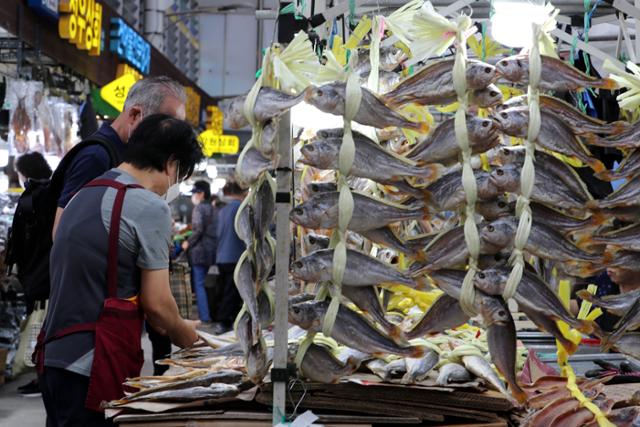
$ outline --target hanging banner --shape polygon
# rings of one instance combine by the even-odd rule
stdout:
[[[214,106],[208,106],[206,109],[206,113],[207,117],[205,122],[205,126],[206,130],[210,130],[216,135],[222,135],[223,131],[223,127],[224,117],[223,113],[218,107]]]
[[[136,83],[136,78],[130,74],[126,74],[122,76],[102,87],[100,94],[102,98],[120,112],[122,112],[126,98],[130,89]]]
[[[120,18],[111,18],[110,41],[109,50],[117,55],[122,59],[129,63],[146,76],[150,71],[151,50],[151,46],[144,38],[128,25]]]
[[[240,142],[238,137],[234,135],[217,135],[211,130],[206,130],[199,135],[203,146],[203,153],[208,157],[209,157],[216,153],[223,154],[237,154],[239,151]]]
[[[94,0],[59,0],[59,4],[58,9],[60,16],[58,23],[58,29],[60,37],[69,41],[70,43],[75,44],[78,49],[88,51],[89,56],[99,56],[101,52],[102,24],[102,5]]]

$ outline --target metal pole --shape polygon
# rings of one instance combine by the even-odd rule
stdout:
[[[288,347],[288,312],[289,264],[291,237],[289,218],[289,214],[291,207],[291,135],[290,112],[281,117],[279,124],[279,150],[280,160],[276,175],[277,188],[276,201],[276,277],[274,336],[274,361],[273,368],[277,370],[283,370],[287,369]],[[273,424],[275,425],[281,422],[286,412],[286,382],[273,382]]]

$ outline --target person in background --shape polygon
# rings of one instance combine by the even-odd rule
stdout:
[[[209,305],[205,288],[205,280],[210,267],[215,264],[216,250],[216,217],[211,201],[211,191],[209,183],[201,180],[195,182],[192,192],[191,200],[194,206],[192,214],[192,235],[182,243],[182,249],[187,251],[191,270],[192,285],[195,291],[200,322],[210,323],[212,319],[209,309]]]
[[[52,170],[43,155],[37,152],[31,152],[18,157],[15,163],[15,168],[18,174],[20,185],[24,188],[46,184],[52,175]],[[25,297],[27,316],[29,316],[33,311],[38,301],[43,307],[48,297],[48,289],[34,289],[30,287],[30,283],[22,283]],[[33,397],[39,396],[41,392],[37,378],[22,386],[18,387],[18,391],[22,396]]]
[[[169,284],[169,252],[172,220],[168,204],[179,194],[179,185],[192,174],[195,167],[203,158],[202,148],[192,127],[187,123],[164,114],[149,115],[137,126],[131,137],[122,163],[81,189],[68,204],[61,218],[51,253],[51,291],[49,308],[35,353],[49,426],[94,426],[113,425],[111,420],[106,420],[100,403],[124,396],[123,383],[128,377],[138,376],[144,360],[141,347],[142,322],[145,318],[156,330],[168,335],[173,343],[181,347],[189,347],[197,341],[196,327],[198,322],[181,318]]]
[[[246,193],[236,182],[228,181],[223,188],[223,194],[226,199],[227,203],[220,211],[218,215],[217,233],[218,241],[216,260],[220,275],[218,280],[219,292],[221,296],[215,318],[214,332],[220,334],[232,329],[233,323],[242,306],[242,301],[234,282],[234,271],[237,263],[245,248],[245,244],[238,236],[235,230],[235,217],[239,207]]]
[[[38,152],[30,152],[32,153],[27,153],[21,156],[16,160],[15,167],[18,173],[20,185],[25,189],[29,181],[42,182],[50,179],[52,174],[52,170],[43,155]]]

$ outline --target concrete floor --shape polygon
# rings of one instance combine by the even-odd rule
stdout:
[[[35,372],[24,374],[0,387],[0,427],[44,427],[46,418],[44,407],[41,397],[23,397],[17,392],[17,388],[31,381],[35,376]],[[145,365],[143,366],[142,375],[148,375],[152,374],[153,370],[151,359],[151,344],[146,334],[143,337],[142,344],[145,354]]]

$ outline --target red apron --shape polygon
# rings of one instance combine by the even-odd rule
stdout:
[[[108,246],[108,268],[107,273],[108,295],[98,319],[95,323],[85,323],[73,325],[56,332],[45,340],[43,328],[40,332],[33,356],[39,373],[44,371],[44,347],[47,343],[75,333],[93,331],[95,335],[94,353],[85,408],[96,411],[104,411],[101,407],[102,402],[121,398],[124,394],[123,383],[127,378],[139,376],[144,361],[141,338],[144,315],[138,304],[129,300],[117,298],[117,279],[120,220],[126,190],[130,188],[143,188],[138,185],[128,185],[107,179],[100,179],[89,182],[85,187],[110,187],[117,190],[110,223]]]

